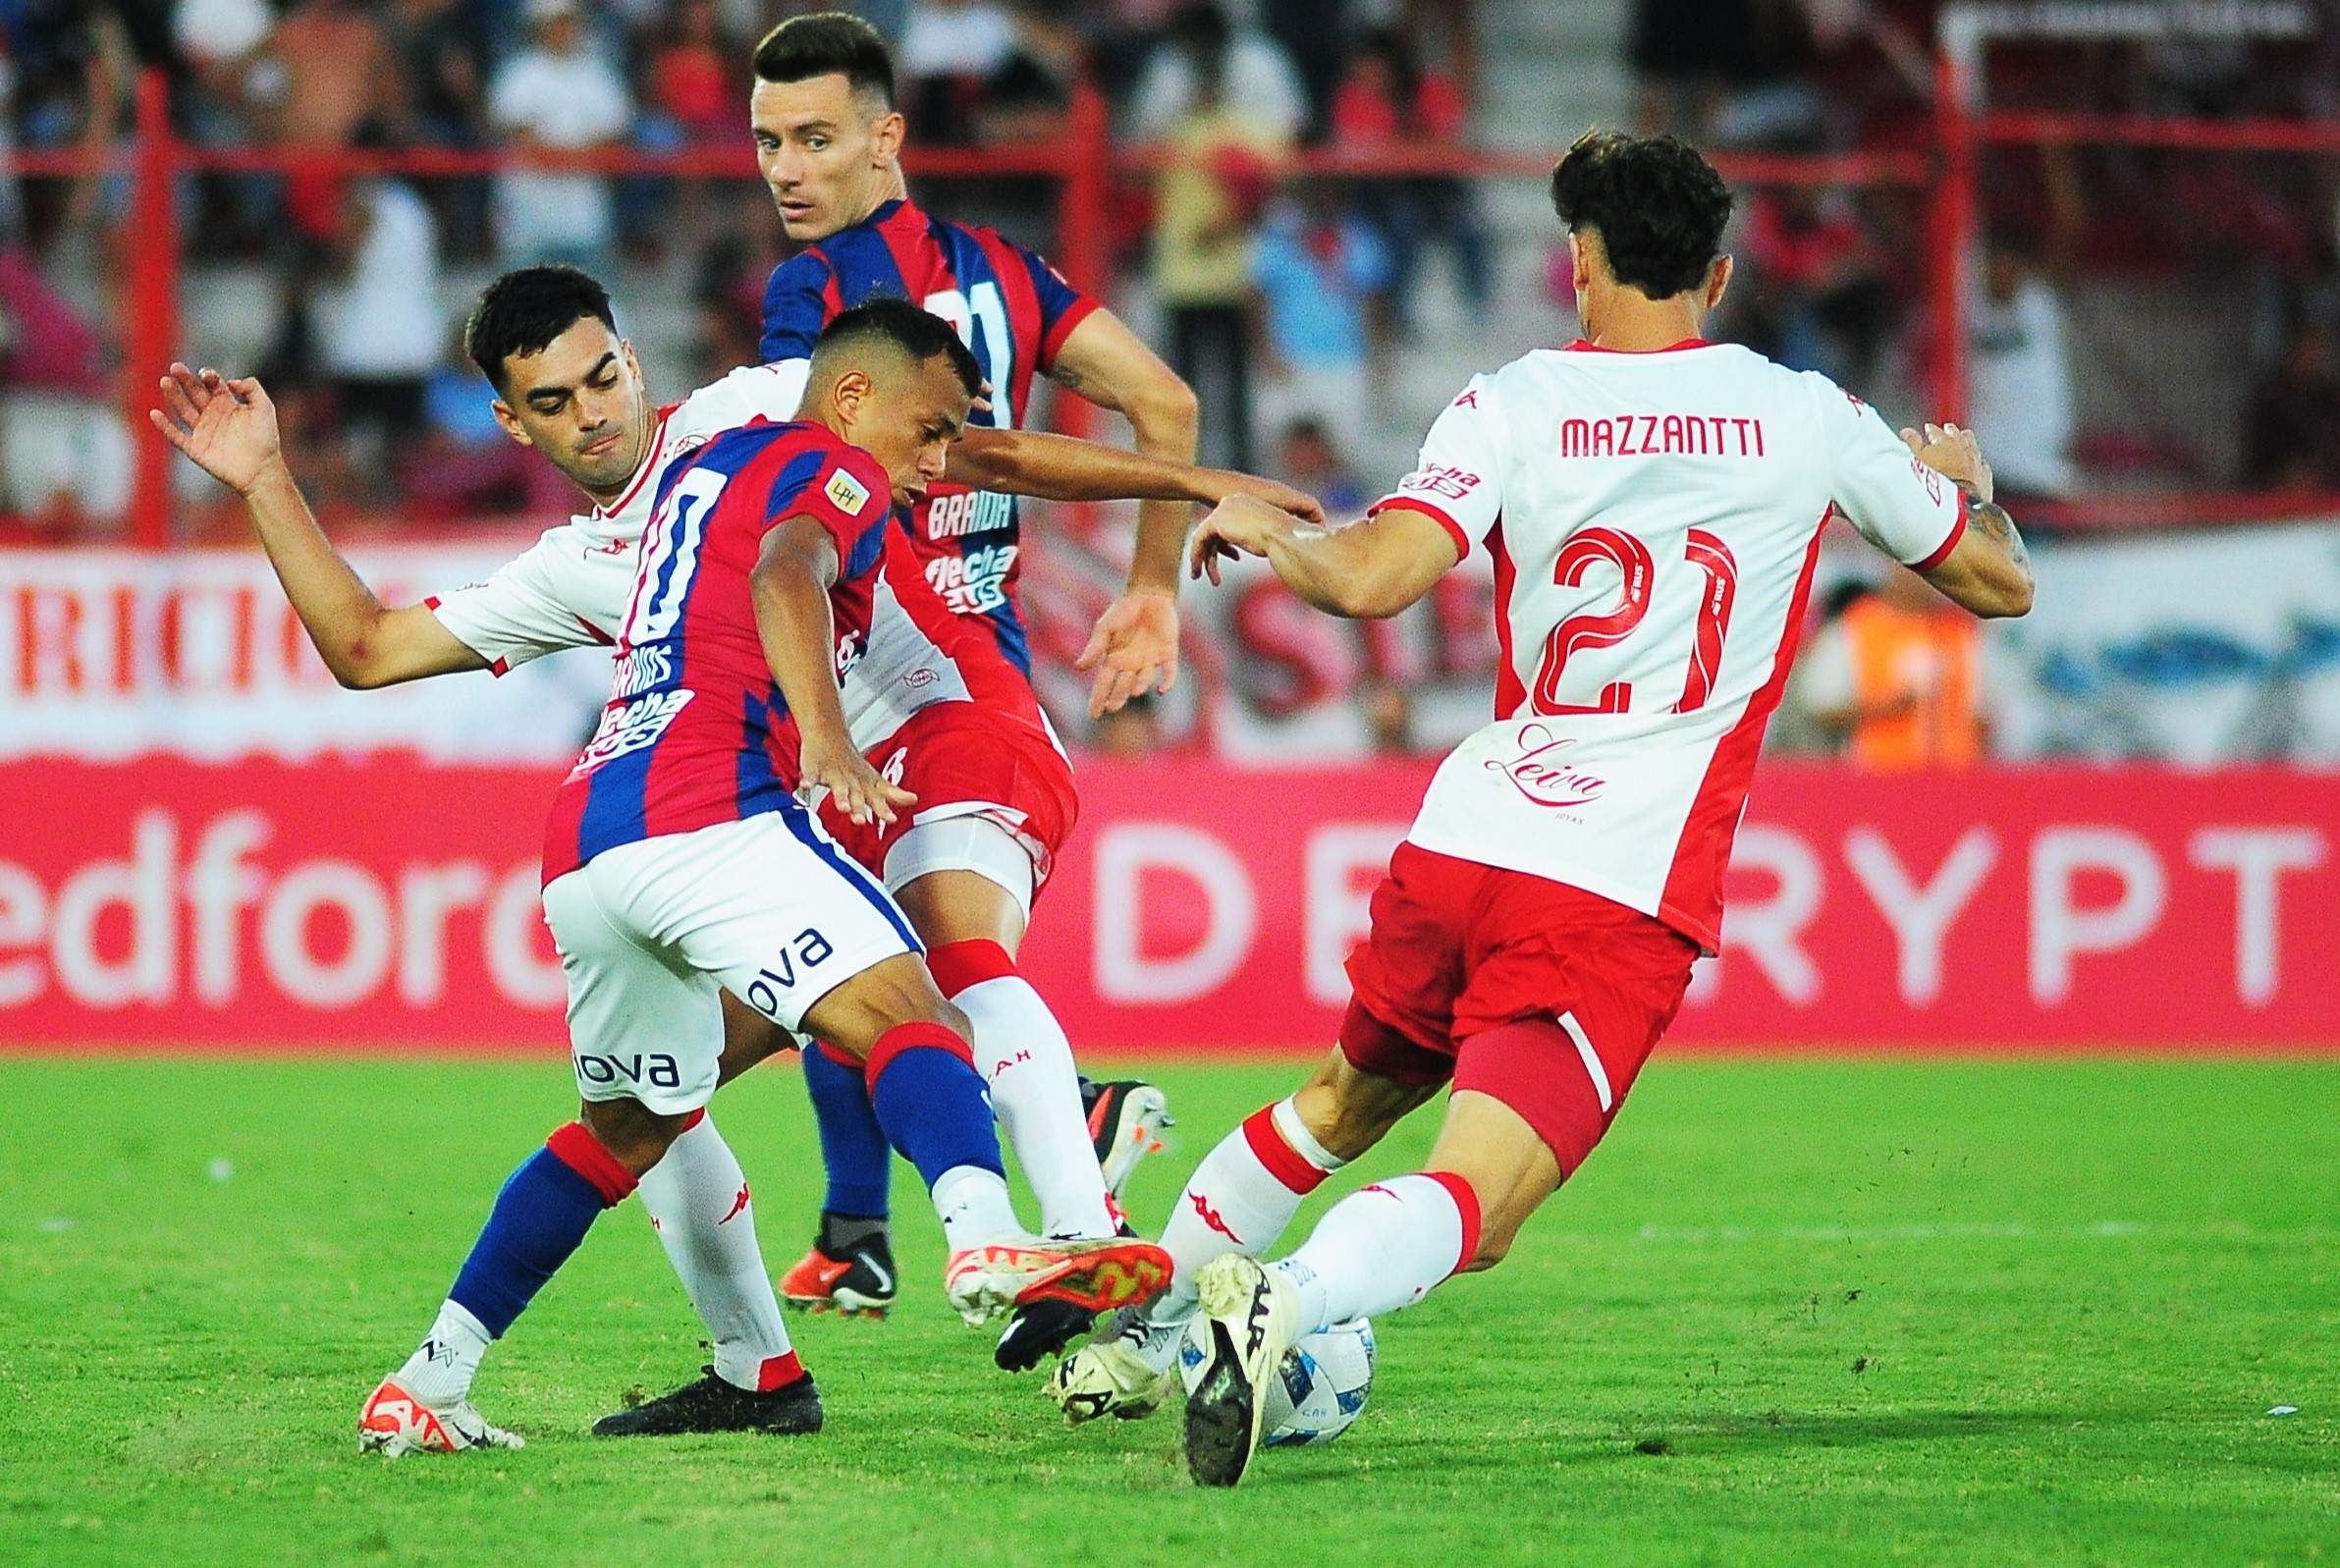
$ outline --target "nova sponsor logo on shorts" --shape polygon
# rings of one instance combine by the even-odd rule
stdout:
[[[677,1057],[667,1054],[633,1054],[625,1056],[576,1054],[573,1058],[577,1075],[588,1083],[603,1085],[628,1084],[668,1089],[679,1089],[681,1081]]]
[[[1482,766],[1499,774],[1531,803],[1549,809],[1565,809],[1588,804],[1599,798],[1607,781],[1569,765],[1562,753],[1575,743],[1574,738],[1555,737],[1542,725],[1523,726],[1516,737],[1520,751],[1509,759],[1492,759]]]
[[[617,758],[654,745],[694,694],[689,688],[674,688],[633,700],[617,702],[605,710],[594,735],[572,768],[570,779],[581,778]]]
[[[796,935],[773,959],[748,986],[745,999],[752,1007],[769,1017],[777,1017],[780,992],[793,990],[800,975],[818,967],[835,954],[834,945],[818,929],[807,928]]]

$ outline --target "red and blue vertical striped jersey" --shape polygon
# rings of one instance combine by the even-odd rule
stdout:
[[[888,475],[875,459],[817,424],[758,421],[720,435],[668,469],[641,544],[633,589],[617,637],[614,687],[595,733],[557,793],[548,825],[542,874],[547,883],[618,845],[773,812],[805,814],[793,793],[799,782],[800,737],[762,650],[749,580],[768,529],[789,517],[810,516],[834,536],[841,568],[830,595],[841,675],[867,645],[892,504]]]
[[[1069,286],[1042,257],[989,229],[935,220],[908,201],[896,201],[795,255],[773,272],[765,296],[762,354],[767,363],[808,358],[825,324],[843,311],[878,295],[905,298],[951,322],[976,355],[992,388],[989,421],[1003,428],[1022,428],[1034,375],[1050,370],[1065,338],[1098,304]],[[953,612],[982,621],[1015,669],[1029,675],[1030,651],[1016,592],[1020,548],[1019,514],[1015,498],[939,484],[903,520],[930,582]]]

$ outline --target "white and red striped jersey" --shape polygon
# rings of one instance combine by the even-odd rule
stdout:
[[[801,364],[739,369],[660,411],[649,455],[619,503],[571,517],[483,581],[425,601],[452,633],[489,662],[498,675],[537,657],[589,644],[614,642],[634,587],[639,544],[670,467],[720,434],[761,418],[781,422],[792,418],[804,383]],[[889,531],[867,639],[840,654],[844,702],[855,745],[865,752],[889,739],[910,714],[936,701],[967,700],[1048,732],[1030,686],[978,628],[968,629],[933,591],[897,519]]]
[[[1949,481],[1919,464],[1879,415],[1819,374],[1792,372],[1744,348],[1690,342],[1657,353],[1613,353],[1583,345],[1532,352],[1471,383],[1431,428],[1416,468],[1376,508],[1404,507],[1439,518],[1464,553],[1483,546],[1494,555],[1499,661],[1495,721],[1462,743],[1440,767],[1408,838],[1425,849],[1563,882],[1658,918],[1713,951],[1719,938],[1722,880],[1765,727],[1786,679],[1825,519],[1838,514],[1893,558],[1924,569],[1947,556],[1965,527],[1965,499]]]

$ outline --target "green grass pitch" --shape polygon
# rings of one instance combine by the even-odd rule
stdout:
[[[355,1408],[424,1329],[503,1173],[569,1110],[563,1061],[3,1061],[0,1076],[0,1563],[869,1564],[1573,1563],[2290,1563],[2340,1550],[2340,1060],[1760,1060],[1659,1057],[1607,1146],[1529,1228],[1511,1262],[1383,1322],[1375,1402],[1350,1434],[1323,1450],[1269,1453],[1233,1494],[1188,1487],[1170,1418],[1067,1432],[1029,1379],[1005,1378],[940,1300],[940,1237],[905,1167],[897,1172],[907,1306],[887,1323],[791,1319],[831,1412],[820,1437],[595,1441],[585,1430],[631,1386],[656,1391],[698,1373],[697,1328],[638,1210],[613,1214],[487,1363],[479,1403],[530,1438],[523,1452],[380,1463],[355,1451]],[[717,1113],[751,1173],[768,1259],[784,1269],[807,1236],[819,1184],[798,1074],[778,1065],[726,1092]],[[1141,1222],[1158,1223],[1185,1172],[1222,1131],[1296,1079],[1297,1063],[1145,1062],[1181,1114],[1177,1147],[1142,1169],[1132,1197]],[[1433,1127],[1426,1115],[1326,1197],[1417,1161]]]

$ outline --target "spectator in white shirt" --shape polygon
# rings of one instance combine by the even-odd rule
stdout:
[[[424,389],[441,361],[447,325],[440,296],[440,256],[436,225],[429,207],[409,186],[391,179],[368,179],[352,189],[348,209],[346,265],[338,277],[311,293],[308,312],[319,366],[334,388],[352,468],[373,486],[382,486],[394,458],[424,426]]]
[[[2055,498],[2071,494],[2078,481],[2071,454],[2076,419],[2073,385],[2065,352],[2063,309],[2050,284],[2041,275],[2036,252],[2026,236],[2004,231],[1991,235],[1969,319],[1968,398],[1971,428],[1989,453],[1997,492],[2017,498]]]
[[[490,87],[490,118],[513,142],[524,147],[578,149],[620,144],[631,120],[631,106],[623,77],[588,49],[575,0],[529,0],[525,13],[535,29],[535,43],[499,69]],[[602,258],[614,239],[615,224],[609,180],[594,175],[530,173],[502,176],[496,193],[499,244],[508,267],[556,260],[590,266]]]
[[[1248,27],[1234,28],[1215,0],[1197,0],[1172,14],[1165,41],[1155,49],[1135,94],[1131,128],[1137,138],[1150,140],[1163,138],[1198,104],[1202,59],[1217,58],[1222,98],[1278,138],[1287,142],[1297,138],[1309,121],[1310,103],[1298,74],[1281,48],[1265,34]]]

